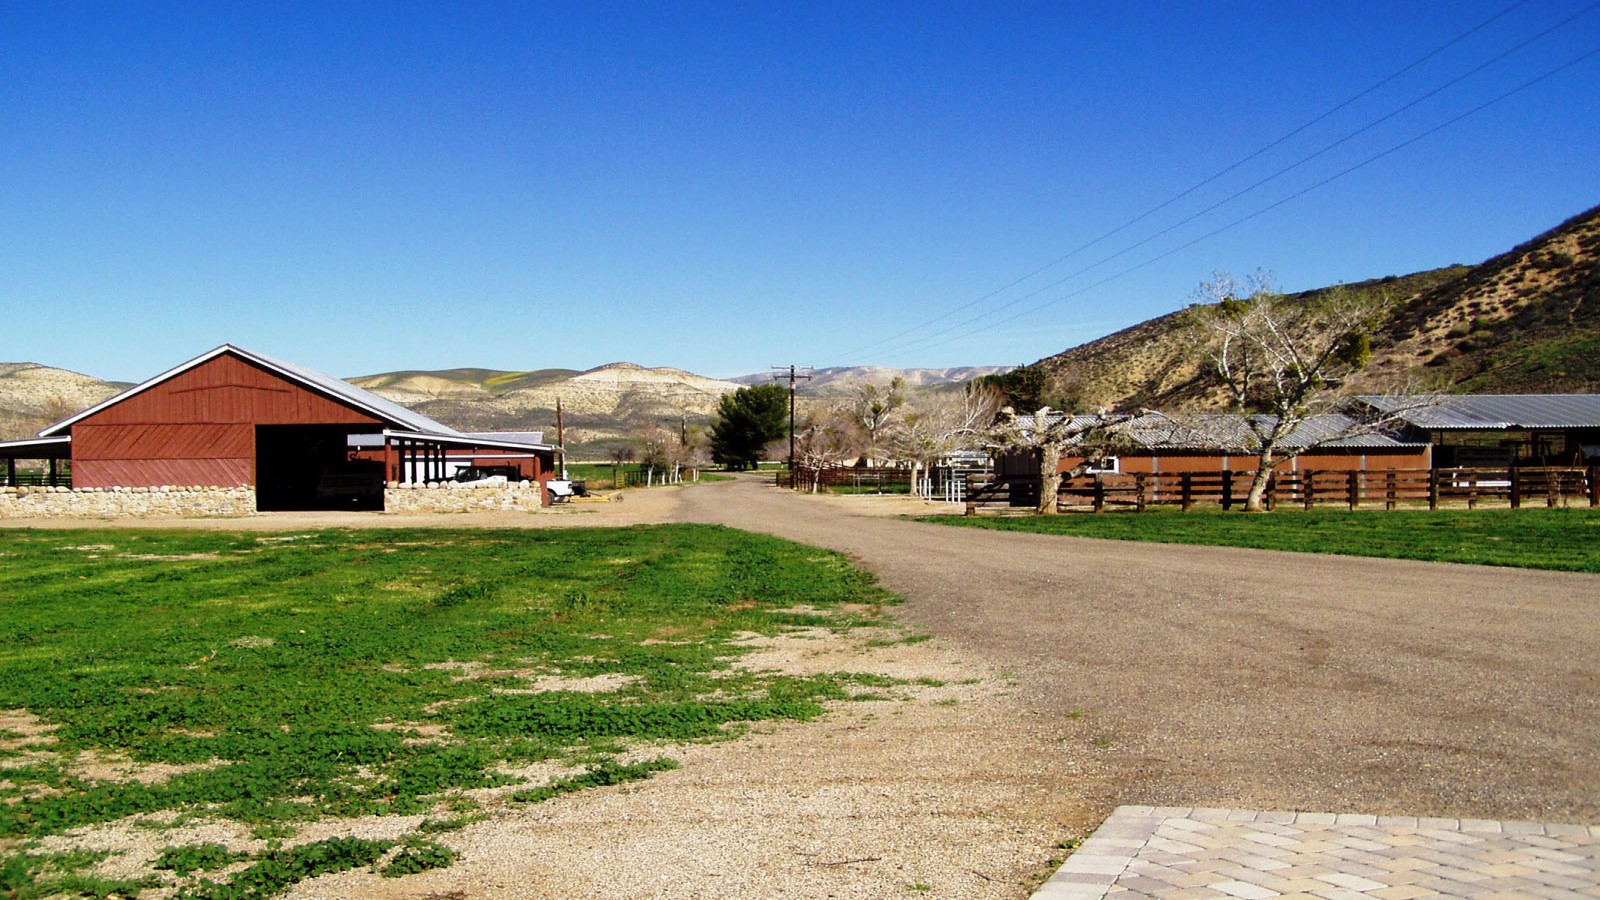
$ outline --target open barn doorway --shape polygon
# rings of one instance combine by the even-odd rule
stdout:
[[[257,506],[260,511],[359,510],[381,511],[383,507],[383,468],[381,462],[352,459],[349,445],[350,425],[259,425],[256,429],[256,452]]]

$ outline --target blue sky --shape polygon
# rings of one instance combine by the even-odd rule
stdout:
[[[1289,290],[1483,260],[1600,202],[1600,54],[1600,12],[1587,0],[1372,3],[546,3],[4,2],[0,23],[0,361],[45,363],[112,379],[141,380],[225,341],[346,376],[404,368],[587,368],[619,359],[729,377],[777,364],[935,366],[1026,363],[1178,307],[1211,271],[1268,269]],[[1421,59],[1420,63],[1188,195],[1176,197]],[[1025,277],[1169,200],[1169,205],[1044,271]],[[1224,199],[1342,140],[1303,164],[1225,203]]]

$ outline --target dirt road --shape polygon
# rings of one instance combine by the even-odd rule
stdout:
[[[1113,793],[1116,802],[1600,822],[1600,576],[1300,554],[1116,542],[953,529],[871,515],[863,502],[789,495],[749,480],[679,492],[675,518],[760,531],[849,553],[907,598],[901,617],[1018,676],[1019,736],[1059,735],[1060,745],[1038,747],[1037,752],[1107,768],[1110,781],[1082,785],[1091,794]]]

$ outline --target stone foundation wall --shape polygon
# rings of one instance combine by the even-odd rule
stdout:
[[[71,489],[62,487],[0,487],[0,519],[31,518],[107,518],[196,516],[256,516],[256,493],[251,487],[162,487],[140,488]],[[462,486],[451,483],[412,486],[390,484],[385,493],[385,512],[399,514],[511,510],[533,512],[542,507],[543,490],[536,481],[484,486]]]
[[[256,514],[256,498],[254,488],[182,487],[165,486],[142,488],[114,488],[74,490],[62,487],[0,487],[0,518],[109,518],[175,516],[247,516]]]
[[[385,492],[385,512],[393,514],[506,510],[537,511],[543,504],[543,490],[539,483],[526,481],[499,485],[465,486],[450,482],[426,485],[398,485],[391,482]]]

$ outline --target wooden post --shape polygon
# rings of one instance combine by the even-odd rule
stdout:
[[[1347,479],[1347,504],[1349,509],[1353,511],[1359,506],[1360,496],[1360,472],[1357,470],[1350,470]]]
[[[1309,512],[1313,510],[1314,504],[1315,482],[1315,470],[1308,470],[1303,473],[1302,491],[1304,507],[1305,511]]]
[[[1587,493],[1589,506],[1593,508],[1600,507],[1600,465],[1592,465],[1587,468],[1586,474],[1587,480]]]
[[[1094,477],[1093,498],[1093,510],[1098,513],[1104,511],[1105,499],[1105,493],[1104,484],[1102,478],[1098,475]]]
[[[1394,470],[1387,470],[1385,477],[1385,508],[1388,512],[1396,509],[1397,503],[1396,474]]]
[[[1224,511],[1230,510],[1232,505],[1232,489],[1233,475],[1232,471],[1228,469],[1222,470],[1222,507]]]
[[[1266,491],[1266,503],[1268,511],[1275,511],[1277,502],[1278,477],[1276,472],[1269,473]]]
[[[1429,505],[1430,512],[1438,509],[1440,491],[1439,474],[1437,469],[1430,468],[1428,477]]]
[[[1146,495],[1147,485],[1145,473],[1136,473],[1135,477],[1137,494],[1136,499],[1136,511],[1141,513],[1145,511],[1146,507]]]
[[[16,458],[8,457],[6,463],[7,478],[6,483],[9,486],[16,486]],[[1591,473],[1591,483],[1594,481]]]
[[[1521,505],[1521,486],[1518,467],[1512,465],[1509,469],[1510,497],[1510,504],[1512,509],[1519,509]]]
[[[1184,472],[1180,477],[1181,501],[1181,508],[1183,512],[1187,512],[1191,510],[1192,505],[1193,487],[1193,473],[1189,472]],[[1594,479],[1591,476],[1591,485]]]

